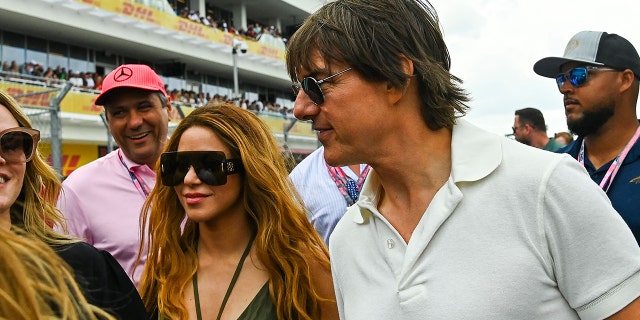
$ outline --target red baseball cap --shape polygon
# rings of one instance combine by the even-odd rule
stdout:
[[[104,105],[107,94],[114,89],[126,87],[129,88],[136,88],[151,91],[160,91],[166,96],[167,96],[163,81],[149,66],[141,64],[126,64],[118,67],[108,74],[104,79],[102,85],[102,91],[95,101],[95,105]]]

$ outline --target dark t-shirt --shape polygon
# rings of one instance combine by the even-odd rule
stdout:
[[[637,141],[628,153],[613,180],[607,194],[613,206],[625,221],[633,233],[640,246],[640,141]],[[587,157],[585,160],[585,168],[595,183],[600,184],[610,166],[614,162],[612,160],[600,168],[596,169]],[[560,153],[567,153],[577,159],[584,138],[580,137],[571,144],[557,151]]]
[[[99,307],[115,316],[119,319],[144,320],[149,318],[143,303],[135,287],[130,279],[119,264],[110,253],[98,249],[84,242],[79,242],[71,244],[51,247],[66,261],[74,271],[76,281],[82,290],[88,302]]]

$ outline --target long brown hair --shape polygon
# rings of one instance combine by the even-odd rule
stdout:
[[[373,82],[386,82],[393,88],[404,88],[410,78],[416,78],[420,96],[422,117],[430,129],[452,128],[456,118],[465,114],[468,108],[465,103],[469,100],[466,93],[460,86],[462,81],[450,73],[450,56],[442,34],[436,12],[427,0],[337,0],[326,4],[310,16],[288,41],[286,57],[288,72],[293,81],[298,81],[300,67],[311,72],[316,69],[309,53],[316,49],[324,60],[328,71],[331,63],[341,63],[354,69],[364,78]],[[404,58],[411,60],[414,66],[414,75],[405,74],[402,62]],[[403,20],[396,17],[408,17]]]
[[[99,308],[88,303],[79,287],[75,281],[73,273],[67,264],[47,245],[31,234],[16,227],[12,232],[0,228],[0,316],[4,319],[22,320],[55,319],[84,320],[111,319],[115,318]]]
[[[256,231],[255,246],[258,257],[268,271],[270,279],[270,295],[276,307],[278,319],[318,319],[320,315],[320,303],[323,299],[319,295],[312,280],[311,265],[319,263],[329,271],[328,252],[322,240],[307,219],[304,207],[289,179],[283,156],[267,125],[255,115],[232,104],[223,104],[198,108],[180,122],[164,150],[175,151],[182,135],[188,129],[195,126],[211,129],[222,139],[231,152],[232,157],[241,159],[244,168],[242,194],[243,205]],[[156,184],[143,207],[141,220],[141,224],[148,227],[147,235],[143,234],[141,248],[146,245],[150,247],[149,254],[143,275],[140,291],[148,311],[152,314],[158,313],[167,318],[182,319],[187,318],[187,310],[183,300],[185,289],[192,276],[197,270],[197,257],[194,247],[197,225],[188,220],[182,233],[181,226],[185,213],[173,188],[162,185],[159,173]]]
[[[51,225],[57,224],[64,228],[63,216],[55,206],[58,195],[61,189],[61,183],[57,174],[42,158],[40,153],[36,148],[34,158],[27,163],[23,185],[20,194],[10,210],[10,215],[12,226],[20,227],[48,244],[63,244],[79,241],[67,236],[59,234],[52,229]],[[31,122],[16,100],[5,92],[0,90],[0,104],[5,106],[17,121],[20,127],[33,128]]]

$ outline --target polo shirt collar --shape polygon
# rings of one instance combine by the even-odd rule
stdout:
[[[478,128],[467,121],[459,118],[453,128],[452,135],[452,168],[451,177],[454,183],[477,181],[487,176],[491,173],[500,165],[502,158],[502,143],[504,138],[497,135]],[[362,188],[357,205],[361,214],[354,216],[354,222],[360,224],[365,223],[371,214],[371,210],[375,210],[376,206],[379,201],[379,193],[381,185],[374,167],[372,168]]]

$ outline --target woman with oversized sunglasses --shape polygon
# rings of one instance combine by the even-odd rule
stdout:
[[[326,246],[307,219],[303,206],[289,180],[284,158],[267,125],[254,114],[231,104],[198,108],[182,120],[172,135],[158,166],[158,180],[143,207],[142,224],[148,232],[144,235],[142,245],[150,246],[140,288],[147,309],[153,318],[168,319],[236,319],[337,319],[338,315]]]
[[[0,91],[0,228],[18,233],[23,231],[50,246],[71,268],[78,284],[85,295],[88,302],[107,311],[120,319],[147,319],[148,315],[133,284],[122,268],[108,252],[100,251],[78,239],[56,233],[53,229],[54,225],[64,226],[62,214],[55,207],[57,197],[61,189],[61,184],[54,170],[43,161],[37,149],[40,133],[33,129],[30,121],[18,103],[5,92]]]

